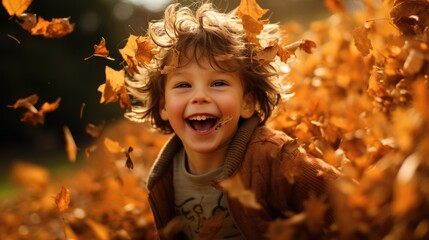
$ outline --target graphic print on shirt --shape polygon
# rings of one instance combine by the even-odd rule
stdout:
[[[204,196],[199,197],[201,198],[190,197],[175,206],[177,215],[184,217],[188,223],[187,230],[190,235],[194,237],[199,235],[203,224],[206,219],[212,216],[220,211],[222,212],[228,212],[226,206],[222,205],[224,198],[224,194],[221,192],[217,199],[215,204],[211,203],[208,203],[212,206],[207,206],[204,201]],[[230,215],[226,213],[222,229],[219,237],[226,239],[230,239],[236,237],[240,235],[239,231],[233,223]]]

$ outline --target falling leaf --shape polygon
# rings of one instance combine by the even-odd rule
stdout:
[[[91,145],[93,146],[86,147],[85,150],[84,155],[85,153],[85,158],[88,159],[89,159],[91,155],[98,147],[97,145]]]
[[[69,18],[54,18],[50,21],[48,21],[39,16],[38,19],[36,26],[34,26],[31,30],[31,34],[34,35],[41,35],[47,38],[60,38],[74,31],[74,24],[69,23]]]
[[[117,71],[107,66],[106,65],[105,71],[106,79],[106,83],[99,86],[98,91],[102,93],[100,100],[100,103],[108,103],[120,101],[120,107],[129,110],[131,109],[131,102],[125,86],[125,73],[124,69]]]
[[[37,102],[39,98],[38,97],[36,94],[34,94],[30,96],[22,99],[18,99],[13,105],[8,105],[8,107],[11,107],[15,109],[23,107],[23,108],[27,108],[30,111],[34,113],[37,113],[38,111],[34,106]]]
[[[63,212],[67,209],[68,209],[70,202],[70,191],[66,187],[62,186],[61,190],[55,197],[55,204],[57,205],[57,209],[61,212]]]
[[[262,50],[257,53],[257,55],[252,59],[259,61],[265,62],[269,62],[273,61],[276,56],[277,55],[279,50],[279,46],[277,42],[271,42],[269,45]]]
[[[83,111],[86,105],[87,104],[83,102],[80,109],[80,116],[79,114],[81,120],[83,117]]]
[[[282,62],[287,63],[287,61],[291,55],[294,55],[297,49],[301,49],[303,50],[307,53],[312,53],[312,49],[317,47],[316,43],[310,40],[303,39],[305,40],[300,40],[279,48],[277,54]]]
[[[23,29],[28,30],[26,31],[31,32],[31,29],[35,27],[37,23],[37,16],[36,14],[28,13],[24,13],[16,17],[20,20],[19,23]]]
[[[135,55],[137,61],[143,64],[147,64],[151,61],[155,54],[154,54],[153,50],[155,46],[155,45],[150,42],[150,38],[146,37],[141,37],[137,38],[137,49]]]
[[[257,4],[256,0],[241,0],[239,6],[237,10],[237,14],[242,20],[243,27],[249,39],[249,41],[259,45],[259,41],[256,36],[259,35],[262,30],[264,25],[268,23],[268,20],[260,20],[260,18],[268,12],[268,9],[263,9]]]
[[[251,190],[245,189],[242,181],[239,175],[235,175],[225,180],[224,180],[219,183],[222,188],[233,198],[238,199],[239,202],[244,206],[255,209],[261,209],[262,207],[258,202],[256,198],[255,199],[255,195]]]
[[[91,123],[87,124],[85,129],[87,133],[91,136],[95,138],[100,136],[101,133],[104,128],[105,123],[103,121],[101,124],[97,125],[95,125]]]
[[[18,16],[24,13],[32,2],[32,0],[2,0],[2,4],[3,6],[7,11],[10,16],[16,15]]]
[[[131,159],[130,154],[133,150],[132,146],[131,148],[130,146],[127,151],[125,151],[126,158],[127,158],[125,166],[129,169],[133,169],[134,167],[133,161]]]
[[[66,126],[64,126],[63,129],[65,138],[66,146],[66,151],[70,162],[75,162],[78,148],[77,147],[74,139],[69,128]]]
[[[116,59],[109,57],[109,51],[106,47],[106,42],[104,37],[103,36],[99,44],[97,45],[96,43],[94,46],[94,53],[90,56],[84,59],[85,60],[87,60],[94,56],[102,57],[112,61]]]
[[[25,122],[30,124],[31,125],[35,126],[39,124],[44,124],[45,118],[45,114],[49,112],[51,112],[57,109],[61,100],[61,98],[57,98],[56,102],[50,103],[46,102],[42,105],[40,110],[37,110],[34,106],[38,99],[37,95],[33,94],[33,95],[24,99],[20,99],[13,105],[8,107],[18,108],[20,107],[24,107],[28,109],[28,111],[24,113],[23,117],[21,119],[22,122]]]
[[[107,137],[105,137],[104,142],[105,145],[109,152],[114,153],[121,153],[125,151],[123,147],[120,146],[118,142],[114,141]]]

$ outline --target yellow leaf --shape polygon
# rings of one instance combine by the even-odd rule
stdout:
[[[32,0],[2,0],[2,4],[7,11],[10,16],[15,15],[19,16],[20,15],[24,13],[32,2]]]

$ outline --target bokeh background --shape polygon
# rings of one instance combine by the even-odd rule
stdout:
[[[11,18],[3,7],[0,8],[0,53],[1,59],[0,72],[0,192],[7,192],[9,169],[14,161],[28,161],[47,166],[57,166],[66,165],[67,160],[63,130],[63,126],[69,126],[78,146],[83,148],[93,140],[85,131],[85,126],[89,123],[98,124],[105,122],[107,126],[121,119],[123,112],[118,103],[99,104],[100,94],[97,90],[98,86],[105,82],[104,70],[106,65],[119,70],[121,59],[118,49],[123,47],[129,34],[144,34],[148,21],[162,18],[162,11],[170,0],[45,0],[33,0],[27,12],[34,13],[46,19],[70,17],[70,22],[75,24],[74,32],[59,39],[48,39],[41,36],[32,36],[17,23],[15,18]],[[260,6],[271,10],[266,16],[273,22],[298,22],[304,26],[311,21],[325,18],[329,14],[322,0],[257,0]],[[52,102],[61,97],[60,109],[46,114],[45,124],[35,127],[19,121],[26,109],[15,109],[8,107],[18,99],[27,97],[36,93],[40,98],[35,107],[39,108],[44,102]],[[100,42],[101,37],[105,38],[111,56],[115,61],[94,57],[85,61],[84,59],[93,53],[93,45]],[[240,0],[214,0],[213,3],[221,9],[230,10],[238,6]],[[177,1],[185,5],[196,1]],[[84,104],[82,119],[80,115],[82,104]],[[77,162],[83,158],[81,150]]]

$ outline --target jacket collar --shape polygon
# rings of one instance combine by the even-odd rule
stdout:
[[[240,167],[243,158],[249,141],[255,129],[259,125],[260,121],[259,116],[255,115],[249,119],[243,122],[234,136],[230,144],[226,157],[224,165],[224,169],[222,175],[222,179],[229,177]],[[149,176],[147,183],[148,189],[151,189],[157,180],[163,175],[170,165],[172,160],[177,152],[182,148],[182,143],[177,135],[173,135],[167,142],[161,150],[150,171]]]

